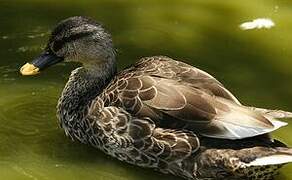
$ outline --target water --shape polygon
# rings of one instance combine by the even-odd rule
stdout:
[[[245,104],[271,108],[279,108],[292,111],[292,70],[291,24],[292,14],[292,2],[287,0],[227,0],[223,1],[209,0],[159,0],[136,1],[132,0],[116,1],[112,0],[92,1],[84,1],[30,0],[0,0],[0,7],[0,96],[0,179],[26,180],[80,179],[114,180],[179,179],[172,176],[163,175],[146,169],[139,168],[117,161],[90,147],[69,140],[59,128],[55,114],[55,108],[58,97],[70,72],[77,65],[67,64],[61,64],[53,67],[35,77],[23,77],[19,75],[18,70],[21,65],[39,53],[44,46],[50,29],[60,20],[73,15],[83,15],[90,16],[104,23],[112,33],[119,54],[118,61],[120,68],[124,67],[141,57],[161,54],[186,61],[213,74],[221,81]],[[239,27],[241,23],[251,21],[257,18],[271,18],[276,25],[270,29],[263,29],[242,31]],[[292,124],[274,133],[275,137],[292,146]],[[278,179],[292,180],[292,165],[288,165],[282,171]]]

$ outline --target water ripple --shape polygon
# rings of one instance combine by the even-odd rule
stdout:
[[[2,130],[6,130],[4,132],[10,133],[13,132],[20,134],[24,136],[34,136],[40,134],[40,129],[45,129],[55,128],[55,105],[56,101],[50,96],[40,95],[33,92],[32,94],[28,94],[25,96],[13,97],[6,101],[0,104],[1,112],[0,110],[1,126]]]

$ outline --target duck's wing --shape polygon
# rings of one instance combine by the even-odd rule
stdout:
[[[144,73],[148,74],[152,76],[158,77],[175,80],[175,81],[188,84],[188,86],[191,86],[197,89],[200,89],[209,94],[228,99],[236,104],[240,104],[239,100],[227,89],[217,80],[211,75],[206,72],[199,69],[183,62],[174,60],[168,57],[162,56],[154,56],[152,57],[147,57],[143,58],[133,67],[135,71],[140,71]]]
[[[128,73],[119,78],[119,82],[117,82],[117,91],[119,102],[121,102],[123,107],[136,116],[141,117],[148,117],[162,124],[166,124],[173,128],[181,128],[194,129],[196,132],[209,137],[232,139],[238,139],[260,135],[270,132],[284,125],[284,123],[266,117],[260,113],[253,111],[248,108],[238,104],[232,96],[225,97],[225,95],[229,95],[232,93],[219,93],[210,87],[221,87],[221,92],[226,92],[224,87],[217,83],[215,79],[210,77],[206,79],[206,84],[212,84],[207,88],[197,87],[195,73],[192,81],[182,77],[184,73],[179,73],[181,77],[175,77],[175,75],[168,75],[166,78],[166,73],[162,73],[165,69],[161,68],[155,68],[150,73],[144,70],[144,74],[139,71],[132,70],[133,74]],[[198,78],[198,84],[204,84],[204,78]],[[200,77],[202,73],[196,73]]]

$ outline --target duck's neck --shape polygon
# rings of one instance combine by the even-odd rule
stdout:
[[[87,66],[81,67],[76,69],[72,72],[70,77],[63,91],[58,103],[58,114],[60,122],[62,128],[64,128],[67,135],[71,135],[72,132],[68,132],[75,129],[76,129],[87,114],[88,112],[88,107],[93,99],[99,95],[109,82],[114,76],[116,72],[116,66],[115,61],[111,61],[114,63],[106,63]]]

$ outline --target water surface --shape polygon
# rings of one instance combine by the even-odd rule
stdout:
[[[72,69],[78,65],[66,64],[57,65],[35,77],[21,77],[17,71],[22,64],[38,54],[44,46],[50,29],[60,20],[73,15],[84,15],[92,17],[100,21],[112,32],[118,53],[118,62],[120,69],[144,56],[159,55],[166,55],[192,64],[207,71],[215,76],[241,100],[244,104],[270,108],[279,108],[292,111],[292,48],[291,44],[292,40],[292,2],[287,0],[227,0],[223,1],[209,0],[149,0],[145,1],[123,0],[77,1],[65,0],[61,1],[53,0],[0,0],[0,7],[0,108],[0,178],[7,180],[30,180],[79,179],[114,180],[179,179],[172,176],[163,175],[159,173],[125,164],[105,155],[97,150],[79,143],[70,141],[59,127],[55,115],[57,99]],[[270,29],[243,31],[238,27],[241,23],[263,17],[271,18],[275,22],[276,26]],[[274,136],[292,146],[292,123],[273,134]],[[288,165],[282,170],[278,179],[292,180],[292,165]]]

